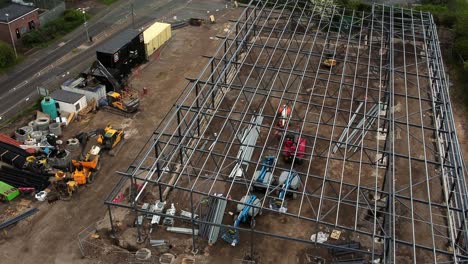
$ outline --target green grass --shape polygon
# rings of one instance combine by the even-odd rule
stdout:
[[[12,69],[15,65],[19,64],[24,61],[25,57],[23,54],[18,54],[18,56],[13,64],[10,65],[6,67],[0,67],[0,75],[4,74],[8,72],[8,70]]]
[[[119,0],[100,0],[98,1],[106,5],[110,5],[118,1]]]

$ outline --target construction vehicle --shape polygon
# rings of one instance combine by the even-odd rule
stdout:
[[[87,71],[82,73],[82,77],[85,78],[85,82],[90,82],[95,79],[100,83],[105,84],[107,92],[106,97],[108,106],[103,106],[102,109],[112,113],[121,114],[126,114],[133,113],[137,111],[139,107],[140,101],[137,97],[131,96],[125,96],[123,91],[126,86],[126,79],[124,78],[119,80],[114,76],[117,74],[113,74],[98,60],[96,60]]]
[[[107,99],[108,105],[112,107],[125,113],[133,113],[137,112],[139,107],[140,101],[138,98],[130,96],[125,98],[122,97],[121,93],[115,92],[116,91],[111,91],[107,93]]]
[[[121,81],[123,82],[119,82],[113,74],[111,74],[109,70],[98,60],[95,60],[89,69],[81,74],[83,78],[85,78],[86,82],[88,82],[88,80],[95,79],[106,86],[107,91],[121,91],[125,84],[124,80]],[[115,75],[119,75],[116,72]]]
[[[272,184],[273,176],[271,169],[276,159],[272,156],[266,156],[262,161],[261,165],[262,165],[260,170],[256,171],[253,175],[253,187],[254,189],[258,188],[263,189],[268,188],[269,185]]]
[[[228,230],[224,232],[221,238],[226,242],[235,247],[240,241],[238,232],[237,228],[239,227],[241,223],[245,223],[249,219],[253,220],[253,218],[259,214],[261,203],[259,199],[254,195],[247,195],[242,198],[240,202],[237,206],[237,212],[239,212],[233,226],[234,228]]]
[[[280,176],[278,184],[281,188],[278,197],[273,200],[270,204],[270,208],[282,212],[287,212],[287,204],[285,199],[288,194],[291,194],[293,199],[297,197],[295,192],[287,192],[291,190],[297,191],[299,186],[299,174],[294,170],[290,171],[283,171]]]
[[[295,161],[297,164],[301,164],[305,155],[306,147],[306,139],[292,134],[286,134],[283,144],[282,151],[283,157],[286,162],[292,162],[295,157]]]
[[[101,149],[97,146],[93,146],[82,161],[72,160],[72,164],[74,168],[72,175],[73,181],[75,181],[78,185],[82,185],[93,182],[95,176],[100,168],[100,164],[99,160],[100,156],[99,154]]]
[[[114,129],[109,123],[105,128],[97,133],[98,135],[97,142],[102,145],[103,149],[110,150],[114,148],[120,141],[124,139],[124,131],[121,129]]]
[[[322,65],[323,65],[329,68],[333,67],[337,65],[337,61],[334,59],[330,57],[330,58],[325,59],[322,63]]]

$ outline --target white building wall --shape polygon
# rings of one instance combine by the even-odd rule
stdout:
[[[56,100],[59,106],[59,108],[58,110],[62,112],[75,113],[79,112],[81,110],[87,106],[87,104],[86,97],[84,96],[79,100],[73,104],[63,102]]]

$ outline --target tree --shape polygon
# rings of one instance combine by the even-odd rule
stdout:
[[[15,56],[14,51],[10,45],[2,41],[0,41],[0,68],[5,68],[10,66],[14,64],[15,62]]]
[[[465,60],[467,60],[468,58],[468,38],[466,38],[458,37],[455,41],[454,48],[455,46],[455,51]]]

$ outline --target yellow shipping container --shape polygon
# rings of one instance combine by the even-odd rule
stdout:
[[[149,57],[157,50],[167,41],[171,38],[171,24],[156,22],[145,30],[143,33],[144,40],[146,52],[146,56]]]

